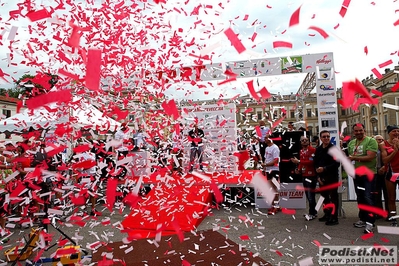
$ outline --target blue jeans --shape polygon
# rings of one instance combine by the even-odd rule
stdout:
[[[375,184],[377,176],[376,177],[376,173],[371,181],[370,181],[366,175],[361,175],[363,176],[356,175],[355,180],[354,178],[355,191],[357,196],[357,200],[358,204],[368,205],[366,206],[374,207],[374,195],[373,193],[375,189]],[[365,210],[359,209],[359,213],[358,215],[360,220],[373,224],[374,224],[375,220],[375,214]]]
[[[316,206],[315,189],[317,184],[317,180],[316,177],[303,177],[303,185],[305,190],[305,194],[307,199],[309,203],[309,214],[312,215],[317,215],[317,212],[315,208]]]
[[[203,150],[203,146],[199,146],[197,147],[191,147],[190,152],[190,171],[192,171],[193,170],[195,158],[198,157],[198,160],[200,165],[200,169],[203,169],[202,162]]]

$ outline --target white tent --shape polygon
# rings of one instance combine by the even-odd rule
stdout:
[[[69,104],[51,104],[50,107],[43,107],[32,110],[27,109],[22,112],[8,118],[0,121],[0,132],[7,132],[16,133],[33,128],[34,130],[41,129],[51,129],[55,128],[57,124],[69,124],[75,128],[87,128],[97,129],[103,131],[109,130],[110,131],[116,131],[120,124],[120,123],[105,115],[85,100],[81,98],[74,97],[74,101]]]

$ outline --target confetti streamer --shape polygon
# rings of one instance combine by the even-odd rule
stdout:
[[[27,107],[32,110],[43,106],[47,104],[57,102],[57,103],[61,103],[65,102],[66,103],[71,101],[72,99],[72,95],[70,90],[62,90],[60,91],[50,92],[46,94],[44,94],[28,99],[26,102]]]
[[[312,26],[307,29],[318,31],[317,32],[325,39],[327,39],[329,36],[324,30],[320,28],[315,26]]]
[[[392,60],[389,60],[385,62],[378,65],[379,68],[383,68],[388,66],[394,63],[393,62]]]
[[[246,49],[245,47],[238,38],[237,36],[231,28],[229,28],[224,32],[227,37],[236,50],[239,54],[243,53]]]
[[[31,22],[35,22],[43,19],[50,18],[51,16],[49,12],[45,9],[43,7],[43,9],[35,11],[28,12],[26,15]]]
[[[284,41],[274,41],[273,44],[273,48],[288,48],[292,49],[293,46],[292,43]]]
[[[379,79],[383,78],[382,74],[375,68],[374,67],[371,71],[375,74],[373,75],[377,75],[375,76]]]
[[[89,49],[87,58],[88,57],[86,69],[86,75],[85,82],[86,80],[86,85],[89,89],[93,91],[99,91],[100,81],[101,59],[101,50],[97,49]]]
[[[291,27],[295,25],[299,24],[300,10],[302,6],[300,6],[291,16],[289,23],[289,27]]]

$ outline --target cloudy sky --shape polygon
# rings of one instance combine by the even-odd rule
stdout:
[[[195,65],[198,55],[209,54],[213,60],[204,60],[204,64],[264,58],[269,58],[326,52],[334,52],[337,87],[341,87],[342,81],[357,78],[362,79],[371,74],[371,69],[375,68],[383,73],[385,67],[380,69],[378,65],[392,59],[393,64],[387,67],[393,68],[399,61],[397,39],[399,35],[399,26],[393,26],[399,18],[399,1],[386,0],[374,1],[355,0],[349,1],[340,0],[296,1],[266,0],[182,1],[135,1],[129,1],[107,4],[108,1],[70,1],[72,5],[64,4],[65,9],[57,9],[57,2],[48,0],[32,1],[32,6],[28,7],[21,1],[0,0],[1,28],[0,70],[9,75],[4,77],[11,82],[11,77],[18,78],[24,73],[33,73],[44,69],[56,73],[61,68],[84,78],[85,72],[84,57],[64,44],[71,34],[73,24],[83,27],[90,25],[90,29],[83,31],[79,46],[86,51],[90,48],[101,48],[104,56],[115,48],[119,55],[130,57],[137,63],[136,69],[167,69],[177,65],[182,66]],[[242,79],[222,86],[205,83],[199,86],[180,82],[169,84],[163,90],[169,97],[181,99],[202,99],[234,96],[238,94],[249,94]],[[260,83],[273,93],[282,92],[283,94],[297,91],[304,76],[278,76],[260,79]],[[238,36],[247,50],[240,54],[233,48],[223,31],[230,27]],[[55,10],[50,18],[32,22],[24,16],[30,11],[36,11],[44,8],[48,11]],[[125,77],[126,65],[103,63],[101,71]],[[117,4],[120,11],[126,5],[132,13],[121,20],[109,15],[124,13],[114,11]],[[125,42],[95,42],[96,37],[105,39],[116,33]],[[273,41],[285,41],[293,43],[293,49],[283,48],[273,49]],[[300,7],[299,24],[289,28],[290,17]],[[308,28],[312,26],[323,29],[329,37],[325,39],[317,32]],[[21,15],[14,19],[10,19],[10,11],[16,10],[21,6]],[[172,45],[171,41],[173,36],[190,45]],[[153,60],[143,56],[143,51],[154,49]],[[345,17],[339,14],[343,3],[349,3]],[[60,60],[60,51],[71,58],[73,63]],[[147,89],[157,90],[159,85],[146,84]],[[43,63],[40,67],[32,66],[31,61]],[[7,87],[13,86],[2,80],[0,86]],[[55,40],[53,36],[59,36],[64,42]],[[99,16],[94,28],[93,21]],[[88,34],[94,33],[90,38],[85,38]]]

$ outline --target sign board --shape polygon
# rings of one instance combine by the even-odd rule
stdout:
[[[280,199],[279,205],[283,208],[302,209],[306,209],[306,197],[305,193],[303,189],[303,183],[280,183],[280,192],[279,190]],[[255,188],[255,206],[258,208],[271,208],[271,203],[266,202],[263,197],[260,191]]]

